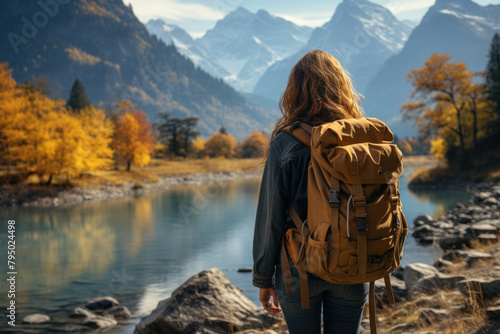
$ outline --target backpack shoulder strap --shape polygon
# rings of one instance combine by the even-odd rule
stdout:
[[[306,123],[298,121],[293,124],[286,127],[282,130],[289,133],[298,139],[303,143],[308,146],[311,146],[311,140],[312,126]]]

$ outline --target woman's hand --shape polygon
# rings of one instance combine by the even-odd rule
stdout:
[[[276,314],[281,312],[278,301],[276,293],[274,288],[260,288],[259,293],[259,299],[263,306],[266,311],[273,314]],[[272,300],[271,302],[271,298],[272,296]]]

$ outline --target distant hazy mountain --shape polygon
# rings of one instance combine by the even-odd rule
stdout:
[[[312,30],[311,28],[297,25],[280,17],[273,16],[264,10],[260,10],[254,14],[243,8],[239,7],[217,22],[214,28],[210,30],[201,38],[195,41],[197,45],[211,61],[217,64],[225,70],[217,74],[234,87],[243,92],[251,92],[260,77],[270,65],[294,53],[306,44]]]
[[[306,53],[314,49],[320,49],[334,55],[352,74],[359,90],[363,92],[368,81],[378,70],[385,60],[402,49],[411,29],[408,25],[399,21],[384,7],[365,0],[344,0],[336,9],[331,20],[313,31],[307,45],[293,55],[271,66],[261,78],[254,89],[253,93],[277,100],[285,86],[288,75],[294,64]]]
[[[160,19],[150,20],[146,25],[149,32],[157,36],[168,45],[173,43],[179,52],[192,60],[194,64],[198,66],[210,74],[215,77],[223,78],[231,75],[225,69],[209,59],[203,50],[197,46],[192,37],[183,29],[176,25],[167,23]]]
[[[365,109],[368,114],[388,121],[394,130],[402,135],[415,134],[414,128],[409,130],[402,124],[399,109],[407,98],[412,89],[411,85],[406,82],[406,75],[412,69],[423,66],[427,58],[433,53],[449,53],[452,57],[452,61],[465,62],[469,68],[475,71],[485,71],[489,46],[495,31],[500,33],[500,5],[481,6],[469,0],[437,0],[434,6],[430,8],[420,23],[412,32],[402,51],[387,60],[381,69],[370,81],[367,88]]]
[[[66,99],[72,84],[77,77],[83,83],[91,101],[95,104],[101,101],[113,105],[118,97],[129,99],[149,114],[151,120],[155,120],[158,111],[169,112],[178,117],[200,116],[199,131],[205,135],[212,133],[223,126],[231,133],[241,138],[255,129],[262,129],[277,117],[261,107],[253,106],[234,90],[220,79],[216,79],[199,69],[175,49],[149,34],[145,27],[135,16],[131,8],[124,5],[122,0],[92,0],[63,2],[11,0],[0,3],[0,33],[3,37],[0,41],[0,62],[8,62],[17,81],[22,83],[36,76],[46,75],[59,89],[53,94]],[[175,35],[177,41],[186,41],[185,36]]]

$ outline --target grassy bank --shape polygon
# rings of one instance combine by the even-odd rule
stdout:
[[[51,183],[55,186],[66,184],[82,187],[93,187],[98,186],[103,183],[122,184],[127,183],[134,183],[140,185],[152,182],[157,182],[161,177],[175,175],[185,175],[199,173],[238,172],[247,172],[258,171],[262,169],[261,163],[262,159],[258,158],[252,159],[233,159],[215,158],[213,159],[189,159],[175,160],[153,159],[148,166],[143,167],[133,166],[130,171],[126,171],[123,166],[118,169],[113,170],[93,171],[87,172],[78,177],[69,179],[69,180],[62,176],[55,177]],[[40,184],[40,176],[33,175],[21,183],[27,185]],[[6,175],[6,168],[2,168],[1,175]],[[41,181],[46,181],[45,178]]]

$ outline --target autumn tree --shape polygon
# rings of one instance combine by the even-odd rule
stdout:
[[[86,94],[85,89],[83,85],[79,79],[76,79],[72,86],[67,104],[67,107],[75,111],[79,111],[87,107],[91,106],[90,100],[88,98]]]
[[[147,165],[150,161],[154,146],[154,140],[152,136],[152,126],[148,122],[146,114],[134,107],[130,101],[119,101],[116,108],[118,112],[113,119],[114,123],[114,130],[113,147],[116,149],[117,160],[124,160],[126,164],[126,170],[129,171],[132,163],[142,166]]]
[[[245,158],[258,157],[262,156],[263,153],[267,144],[267,139],[266,135],[262,132],[254,131],[240,144],[238,149],[240,153],[241,157]]]
[[[24,100],[22,99],[21,90],[18,89],[16,81],[12,77],[12,70],[8,68],[8,63],[0,63],[0,151],[0,155],[7,165],[9,175],[13,163],[13,159],[11,149],[16,141],[15,130],[20,127],[22,123],[26,120],[22,112],[24,108]]]
[[[407,76],[414,88],[410,95],[410,99],[404,103],[401,109],[405,119],[411,120],[419,127],[419,131],[423,136],[442,141],[446,137],[446,145],[452,152],[454,147],[458,147],[458,154],[464,162],[468,145],[477,145],[477,139],[480,128],[484,126],[490,116],[490,108],[486,100],[484,88],[472,79],[477,75],[470,71],[464,63],[451,62],[451,56],[446,54],[433,54],[426,62],[423,67],[412,70]]]
[[[237,144],[237,139],[227,134],[223,134],[219,132],[216,132],[209,138],[204,142],[205,153],[213,157],[230,157],[234,155]]]

